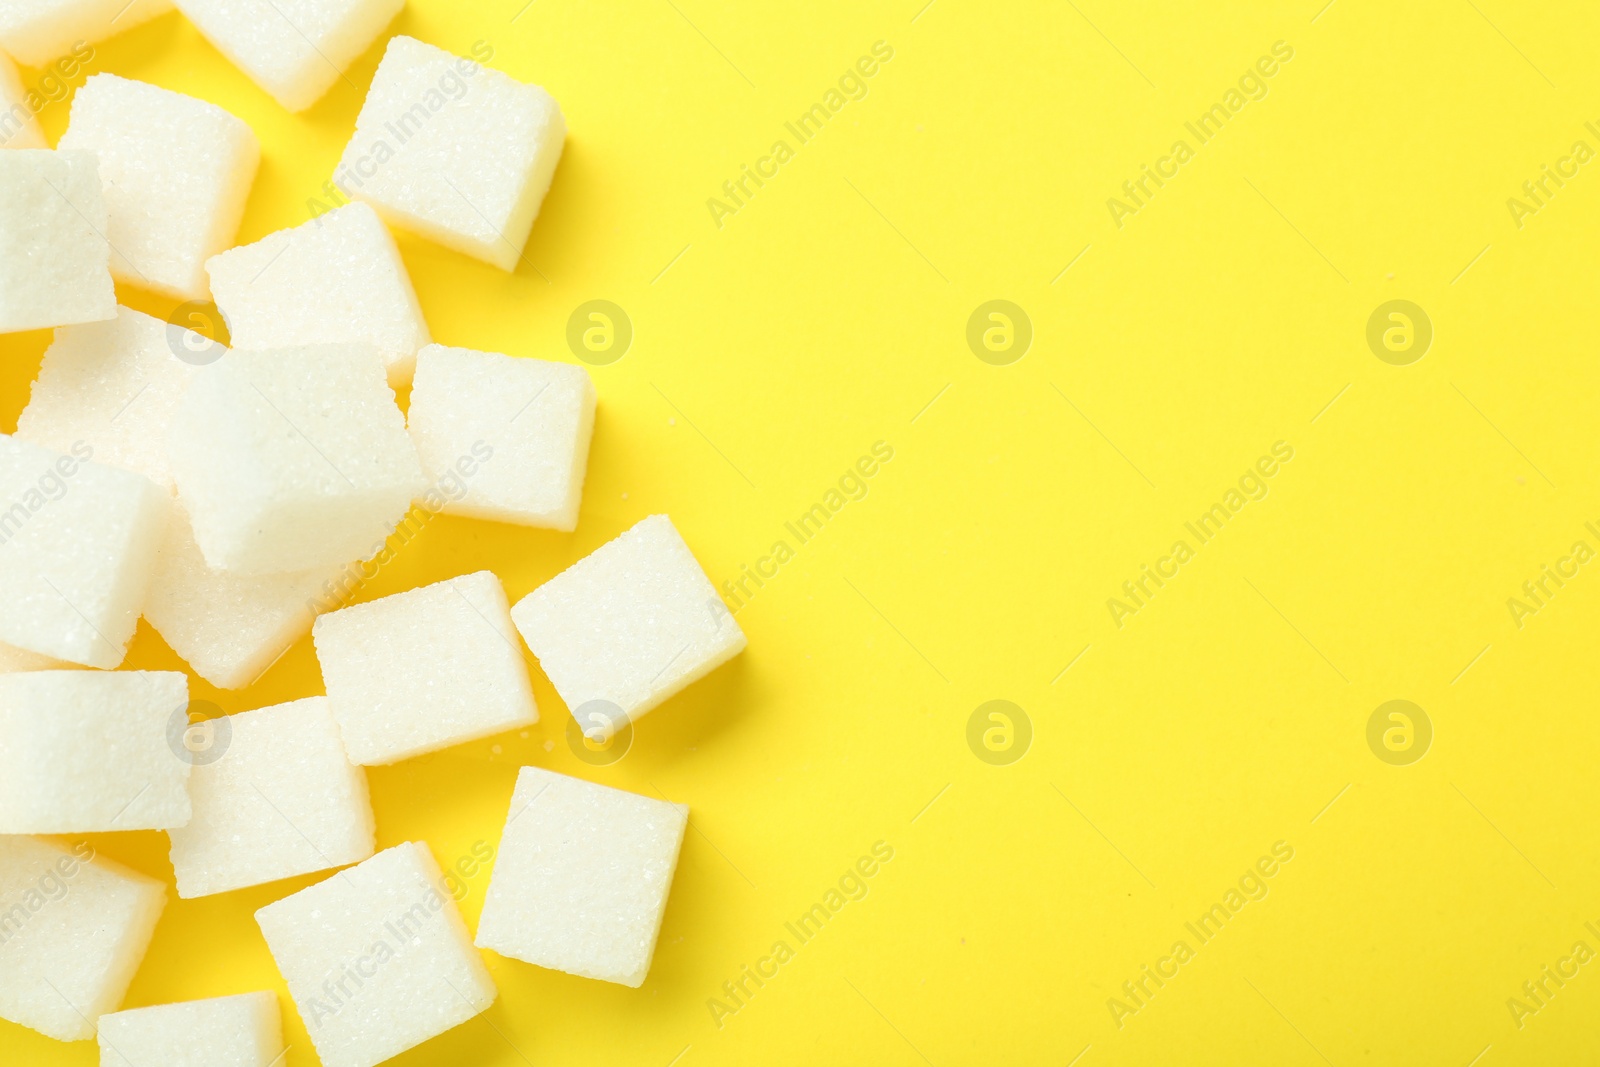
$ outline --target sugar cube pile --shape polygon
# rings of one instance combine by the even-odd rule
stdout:
[[[255,916],[325,1067],[371,1067],[472,1018],[490,1006],[498,994],[435,859],[425,844],[408,842],[381,852],[357,866],[260,909]]]
[[[271,1067],[281,1061],[284,1049],[277,997],[268,991],[130,1009],[101,1016],[98,1031],[102,1067]]]
[[[249,891],[259,929],[324,1067],[371,1067],[489,1011],[498,994],[482,952],[637,989],[649,974],[688,820],[688,807],[525,765],[519,769],[475,939],[457,905],[468,890],[466,856],[445,871],[418,840],[381,850],[367,769],[466,745],[500,755],[485,739],[538,724],[530,650],[582,729],[618,730],[743,650],[746,638],[667,516],[649,516],[517,601],[489,569],[372,595],[363,588],[437,514],[512,524],[568,535],[578,528],[598,399],[583,366],[434,343],[390,225],[514,273],[563,152],[566,119],[549,92],[482,65],[495,53],[481,41],[468,60],[406,36],[390,37],[328,193],[336,206],[234,248],[262,153],[253,129],[201,98],[105,72],[78,87],[59,147],[50,150],[34,117],[41,106],[6,53],[28,64],[87,64],[96,42],[170,10],[168,0],[0,0],[0,333],[54,329],[14,435],[0,434],[0,1017],[64,1042],[96,1039],[105,1067],[279,1067],[287,1053],[277,995],[263,991],[122,1008],[166,901],[166,883],[98,856],[92,843],[36,836],[162,831],[180,899]],[[205,38],[290,111],[312,107],[383,34],[404,0],[175,0]],[[188,673],[121,668],[141,619],[200,678],[221,690],[249,688],[308,633],[327,692],[228,712],[192,698]],[[190,330],[210,298],[231,332],[226,345]],[[180,303],[165,321],[143,311],[152,296]],[[497,853],[478,839],[470,870]],[[118,284],[144,291],[120,305]],[[294,893],[282,881],[319,875]]]
[[[167,897],[162,883],[99,856],[87,841],[69,845],[27,836],[0,836],[0,1016],[63,1042],[93,1038],[97,1020],[118,1007],[149,944]]]
[[[314,104],[339,80],[348,66],[368,48],[404,5],[404,0],[177,0],[177,7],[214,46],[290,112],[300,112]]]
[[[259,144],[247,124],[215,105],[142,82],[102,73],[90,76],[74,96],[68,128],[60,140],[60,149],[89,151],[96,157],[108,215],[106,234],[111,250],[112,277],[184,300],[201,299],[207,292],[205,261],[228,246],[236,234],[259,160]]]
[[[33,67],[41,67],[53,60],[134,28],[173,9],[172,0],[0,0],[0,48],[20,62]]]
[[[187,676],[177,672],[64,670],[0,674],[0,827],[0,834],[50,834],[183,827],[190,819],[189,764],[175,753],[170,733],[175,716],[184,716],[188,703]]]
[[[358,764],[385,764],[538,721],[534,698],[501,582],[485,570],[319,616],[313,628],[313,638],[332,707],[352,759]]]
[[[349,761],[327,698],[314,697],[223,717],[208,724],[218,757],[196,759],[188,786],[194,811],[188,824],[168,831],[179,897],[187,898],[219,893],[365,860],[375,852],[374,826],[365,773]]]
[[[264,349],[333,343],[371,344],[381,349],[392,385],[409,380],[417,351],[430,342],[429,334],[414,290],[392,236],[369,206],[357,203],[344,206],[301,225],[217,255],[206,264],[214,297],[228,325],[235,348]]]
[[[107,240],[108,216],[95,155],[86,152],[19,149],[0,152],[0,246],[6,253],[0,256],[0,333],[11,332],[110,319],[116,315],[116,301],[110,267],[111,248]]]
[[[588,374],[582,367],[434,344],[419,352],[408,414],[408,427],[430,481],[438,481],[486,448],[489,457],[471,475],[462,498],[445,503],[446,513],[570,531],[576,528],[596,405],[595,390]]]
[[[409,37],[397,35],[389,42],[336,173],[334,182],[351,196],[374,206],[390,223],[508,271],[515,270],[561,155],[567,127],[558,104],[546,91]]]
[[[651,962],[687,822],[687,807],[592,783],[530,766],[519,773],[479,926],[477,944],[507,956],[576,975],[638,987],[643,983]]]
[[[593,702],[602,702],[624,721],[634,721],[677,692],[742,651],[747,640],[674,526],[664,514],[647,518],[529,594],[512,609],[513,620],[545,672],[573,713]]]
[[[422,470],[386,377],[380,352],[369,346],[347,344],[251,351],[235,349],[192,382],[174,420],[168,446],[179,496],[208,565],[250,575],[327,568],[376,554],[424,486]]]

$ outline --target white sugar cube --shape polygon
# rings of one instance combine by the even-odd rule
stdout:
[[[419,353],[407,421],[426,474],[432,482],[460,473],[467,489],[462,497],[443,505],[447,513],[569,531],[576,527],[596,404],[595,391],[587,372],[576,366],[431,344]]]
[[[372,44],[404,6],[404,0],[177,0],[177,6],[217,49],[290,112],[304,111],[317,101],[338,81],[350,64]]]
[[[417,351],[431,340],[417,297],[393,239],[377,215],[365,204],[350,204],[296,227],[274,233],[255,243],[231,249],[207,262],[214,298],[230,329],[232,345],[241,349],[262,349],[330,343],[370,344],[382,349],[392,384],[409,380]]]
[[[374,855],[374,823],[365,773],[349,761],[327,698],[314,697],[210,720],[189,781],[194,817],[183,827],[169,831],[172,861],[180,898],[200,897],[362,861]]]
[[[183,300],[201,299],[207,294],[206,260],[233,244],[259,160],[259,143],[248,125],[223,109],[194,97],[109,74],[95,74],[77,90],[71,106],[70,121],[58,147],[95,153],[110,221],[105,233],[112,249],[111,270],[114,278]]]
[[[251,685],[300,638],[309,632],[316,615],[334,604],[338,587],[334,582],[347,568],[251,576],[208,567],[182,510],[176,508],[158,555],[143,615],[167,643],[200,676],[218,688],[235,689]]]
[[[0,673],[7,673],[68,668],[70,664],[8,645],[0,644]]]
[[[569,709],[587,729],[595,701],[608,719],[634,720],[743,650],[747,640],[669,519],[663,514],[647,518],[523,598],[511,611],[517,627]]]
[[[407,842],[257,911],[255,915],[324,1067],[371,1067],[458,1025],[487,1009],[497,996],[495,988],[428,846]]]
[[[314,623],[313,636],[328,695],[353,762],[365,765],[386,764],[538,721],[526,665],[511,621],[504,589],[495,575],[485,570],[324,614]]]
[[[45,355],[28,404],[18,419],[17,438],[65,453],[77,445],[92,448],[96,461],[138,473],[170,491],[174,485],[167,458],[166,442],[173,416],[191,380],[202,368],[175,355],[185,341],[201,337],[130,308],[118,307],[115,319],[59,328]]]
[[[373,204],[389,222],[507,271],[515,269],[559,160],[565,137],[565,122],[557,102],[544,90],[403,35],[391,38],[335,175],[335,184],[352,197]]]
[[[80,444],[68,456],[0,434],[0,606],[0,641],[35,653],[90,666],[112,669],[120,663],[137,624],[171,508],[170,498],[145,477],[87,460],[92,450]]]
[[[481,917],[476,943],[508,957],[577,975],[639,988],[649,970],[688,817],[688,807],[588,782],[535,767],[523,767],[518,778]]]
[[[94,52],[84,47],[131,29],[171,10],[173,0],[0,0],[0,47],[21,63],[34,67],[43,67],[52,60],[70,53],[81,59],[91,58]]]
[[[119,1006],[145,952],[166,900],[162,883],[98,856],[87,841],[70,846],[26,836],[0,836],[0,1016],[63,1042],[92,1039],[96,1021]]]
[[[275,993],[256,992],[125,1010],[100,1017],[98,1028],[101,1067],[274,1067],[281,1062],[283,1049],[279,1009]]]
[[[361,345],[318,345],[265,351],[231,351],[191,383],[169,436],[169,454],[180,498],[209,567],[249,574],[272,574],[333,567],[376,554],[424,486],[423,474],[377,350]]]
[[[15,64],[4,53],[0,53],[0,148],[15,149],[46,149],[48,145],[38,124],[35,110],[28,101],[28,95]],[[0,2],[0,11],[4,3]]]
[[[0,152],[0,278],[0,333],[111,319],[116,315],[116,302],[110,268],[110,249],[106,237],[108,218],[94,156],[89,153],[22,149]]]
[[[73,833],[181,827],[191,819],[191,804],[187,789],[190,765],[174,746],[172,725],[187,722],[187,676],[176,672],[66,670],[0,674],[0,818],[0,834]]]

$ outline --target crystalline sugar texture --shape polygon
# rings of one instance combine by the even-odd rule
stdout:
[[[560,157],[565,137],[565,122],[557,102],[546,91],[404,35],[390,40],[334,179],[353,197],[371,203],[393,224],[508,271],[515,269]]]
[[[198,300],[207,294],[206,260],[228,247],[235,237],[259,160],[259,144],[246,123],[215,105],[147,83],[96,73],[74,95],[69,125],[59,144],[62,149],[83,150],[96,154],[109,220],[106,235],[112,249],[111,272],[116,279],[183,300]]]

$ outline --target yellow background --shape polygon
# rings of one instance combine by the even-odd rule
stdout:
[[[489,956],[501,997],[488,1013],[396,1060],[396,1064],[1321,1064],[1595,1063],[1600,964],[1590,963],[1519,1030],[1505,1002],[1600,923],[1600,860],[1594,847],[1600,564],[1590,563],[1519,630],[1505,603],[1599,519],[1593,257],[1600,246],[1600,165],[1590,163],[1519,230],[1505,203],[1600,120],[1593,7],[1478,0],[1193,4],[886,2],[753,5],[711,0],[412,2],[393,28],[462,54],[487,41],[497,66],[556,95],[572,133],[525,258],[513,276],[406,237],[401,244],[436,340],[568,361],[567,316],[587,299],[615,300],[635,324],[631,351],[593,374],[601,400],[580,525],[574,536],[440,517],[361,593],[367,599],[487,566],[519,597],[648,513],[668,511],[718,583],[754,562],[878,440],[895,458],[738,613],[749,652],[644,719],[624,760],[591,768],[566,748],[564,707],[535,667],[538,727],[370,772],[381,846],[423,838],[445,864],[498,837],[517,767],[527,762],[688,803],[693,814],[650,978],[637,992]],[[174,14],[100,46],[91,66],[212,99],[252,123],[265,151],[240,241],[301,222],[347,140],[381,45],[307,115],[288,116]],[[316,1063],[251,912],[316,877],[167,906],[128,1006],[271,988],[282,994],[291,1067]],[[1120,630],[1105,604],[1280,439],[1295,459]],[[831,123],[720,229],[705,204],[881,39],[895,54]],[[1268,887],[1120,1029],[1106,1005],[1279,840],[1295,849]],[[1281,40],[1294,59],[1138,213],[1115,226],[1106,204]],[[720,1028],[707,1005],[879,840],[895,858]],[[1364,341],[1372,309],[1396,297],[1416,301],[1433,320],[1433,348],[1410,367],[1380,363]],[[972,309],[997,297],[1025,308],[1035,340],[1012,366],[980,363],[964,339]],[[1422,706],[1436,734],[1420,763],[1391,767],[1367,748],[1368,716],[1397,697]],[[194,690],[230,713],[323,691],[308,639],[247,691]],[[967,747],[968,717],[992,698],[1024,708],[1035,736],[1021,761],[994,767]],[[13,429],[47,336],[4,339],[0,429]],[[96,1052],[0,1022],[0,1061],[90,1065]],[[100,851],[170,880],[163,834],[97,835]],[[126,667],[181,666],[142,626]],[[475,926],[488,873],[473,878],[462,909]],[[68,117],[60,102],[42,116],[53,143]],[[125,301],[164,316],[172,305],[128,291]]]

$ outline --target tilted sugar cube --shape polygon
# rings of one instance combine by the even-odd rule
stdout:
[[[106,236],[108,217],[94,155],[88,153],[22,149],[0,152],[0,288],[0,333],[111,319],[116,315],[116,301],[110,268],[110,249]]]
[[[354,60],[372,44],[404,6],[404,0],[176,0],[180,10],[218,50],[291,113],[308,109],[330,89]]]
[[[352,197],[373,204],[389,222],[505,270],[515,270],[559,160],[565,137],[565,122],[557,102],[544,90],[403,35],[391,38],[335,175],[335,184]]]
[[[637,988],[643,983],[650,966],[688,818],[688,807],[588,782],[535,767],[520,770],[479,925],[476,945],[540,966]]]
[[[0,434],[0,605],[0,641],[44,656],[95,667],[114,668],[121,662],[140,614],[171,508],[171,499],[146,477],[87,460],[92,450],[79,444],[69,456]]]
[[[443,505],[447,513],[569,531],[576,527],[595,412],[595,392],[587,371],[576,366],[431,344],[419,353],[407,423],[429,481],[438,482],[457,474],[466,487],[462,496]]]
[[[28,836],[0,836],[0,1016],[63,1042],[93,1038],[96,1021],[119,1006],[144,955],[166,900],[162,883],[96,855],[89,842],[68,846]]]
[[[203,369],[175,355],[173,334],[189,335],[163,321],[126,307],[118,307],[115,319],[59,328],[45,355],[28,404],[19,417],[16,437],[63,453],[87,444],[98,462],[138,473],[170,491],[174,485],[167,458],[166,442],[173,416],[192,378]]]
[[[58,57],[86,51],[84,47],[131,29],[171,10],[173,0],[4,0],[0,0],[0,48],[20,62],[33,67],[42,67]]]
[[[330,701],[352,760],[363,765],[386,764],[538,721],[526,664],[511,621],[504,589],[495,575],[485,570],[324,614],[314,622],[313,637]]]
[[[349,761],[327,698],[314,697],[209,720],[206,740],[188,781],[194,816],[185,826],[169,831],[172,862],[180,898],[200,897],[369,859],[375,849],[374,822],[365,773]]]
[[[48,145],[38,124],[35,111],[28,101],[28,95],[16,66],[6,54],[0,52],[0,148],[15,149],[47,149]],[[0,11],[5,4],[0,0]]]
[[[207,262],[214,298],[229,327],[233,346],[242,349],[264,349],[330,343],[370,344],[382,348],[391,383],[402,384],[410,378],[417,351],[431,340],[417,298],[393,238],[375,213],[365,204],[349,204],[296,227],[273,233],[259,241],[226,251]]]
[[[375,555],[426,483],[376,348],[357,345],[317,345],[264,351],[233,350],[198,377],[187,392],[169,438],[169,455],[180,498],[209,567],[249,574],[285,573],[331,567]]]
[[[606,718],[636,719],[743,650],[747,640],[668,517],[659,514],[647,518],[523,598],[511,611],[516,626],[568,708],[586,730],[591,727],[592,706],[604,707]]]
[[[252,576],[208,567],[182,509],[176,509],[157,557],[143,615],[164,640],[201,678],[222,689],[238,689],[253,683],[301,637],[308,633],[317,614],[333,605],[328,593],[343,568]]]
[[[187,789],[191,765],[174,746],[173,723],[187,723],[187,676],[176,672],[66,670],[0,674],[0,826],[0,834],[78,833],[179,827],[190,821],[191,805]]]
[[[193,97],[107,73],[90,76],[73,98],[68,127],[58,147],[95,153],[109,218],[106,235],[112,250],[111,271],[115,279],[185,300],[201,299],[208,291],[205,261],[232,245],[259,162],[259,143],[248,125],[225,110]]]
[[[458,1025],[489,1008],[497,992],[428,846],[407,842],[384,851],[358,865],[257,911],[255,915],[324,1067],[371,1067]]]
[[[98,1028],[101,1067],[272,1067],[281,1062],[283,1049],[280,1015],[276,995],[268,991],[123,1010],[100,1017]]]

